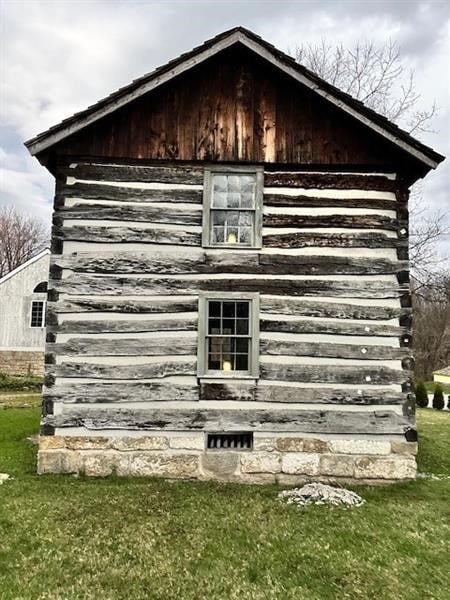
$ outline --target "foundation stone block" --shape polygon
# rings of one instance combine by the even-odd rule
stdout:
[[[129,451],[162,450],[167,449],[169,445],[167,437],[161,436],[145,436],[141,437],[129,437],[111,438],[111,447],[116,450],[121,451]]]
[[[391,447],[392,453],[399,454],[416,455],[418,451],[418,446],[417,442],[391,442]]]
[[[282,457],[282,469],[283,473],[298,475],[304,475],[313,476],[319,473],[320,453],[288,453]]]
[[[73,450],[83,450],[106,449],[109,447],[109,438],[105,437],[99,437],[77,436],[79,437],[71,436],[67,436],[65,439],[65,443],[67,448]]]
[[[39,448],[41,451],[53,449],[60,449],[65,448],[65,438],[61,436],[39,436]]]
[[[371,440],[348,440],[342,439],[340,440],[331,440],[329,444],[331,452],[338,454],[371,455],[386,455],[391,453],[391,445],[389,441]]]
[[[180,449],[197,450],[201,451],[205,449],[205,440],[203,436],[192,436],[188,437],[174,437],[169,439],[169,444],[171,448],[176,449]]]
[[[133,476],[147,476],[158,475],[170,478],[191,478],[198,475],[198,467],[199,459],[198,455],[180,454],[161,454],[153,453],[139,452],[129,456],[129,465],[127,473],[122,473]]]
[[[371,456],[365,456],[356,458],[355,462],[354,477],[357,479],[386,479],[390,480],[403,479],[411,479],[415,477],[416,473],[416,463],[413,456],[400,456],[381,457]]]
[[[268,452],[254,452],[250,453],[242,454],[241,459],[241,469],[243,473],[277,473],[281,471],[281,457],[279,454]]]
[[[353,475],[355,460],[353,456],[345,455],[325,454],[321,456],[319,469],[320,475],[324,475],[334,477],[352,477]]]
[[[237,453],[227,451],[227,452],[213,452],[206,452],[201,458],[202,468],[206,475],[218,476],[221,478],[235,474],[239,467],[240,461],[240,455]]]

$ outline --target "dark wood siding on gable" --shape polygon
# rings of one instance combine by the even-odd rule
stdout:
[[[392,146],[310,91],[295,83],[247,50],[237,47],[224,52],[155,91],[141,98],[57,145],[55,149],[57,156],[82,156],[135,159],[154,159],[194,161],[238,161],[292,164],[394,166],[397,173],[406,160]]]

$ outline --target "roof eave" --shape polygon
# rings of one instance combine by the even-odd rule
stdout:
[[[88,109],[79,113],[80,117],[65,125],[57,126],[26,141],[25,144],[31,155],[36,156],[64,139],[167,82],[225,49],[237,43],[241,43],[300,83],[311,89],[320,96],[362,123],[425,165],[428,169],[435,169],[445,157],[417,141],[414,145],[375,122],[369,117],[363,114],[344,100],[325,88],[335,89],[325,82],[322,86],[314,80],[317,76],[313,74],[309,77],[280,58],[276,53],[254,34],[242,28],[237,28],[218,36],[213,43],[209,42],[189,53],[186,59],[170,67],[169,62],[166,70],[160,73],[156,72],[148,81],[136,86],[133,90],[118,97],[113,97],[110,102],[100,101],[101,105],[95,110]]]

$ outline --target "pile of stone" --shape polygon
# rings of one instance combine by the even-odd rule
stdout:
[[[334,487],[319,483],[310,483],[301,487],[283,491],[278,494],[278,498],[288,504],[296,504],[302,506],[313,504],[320,505],[343,506],[361,506],[365,501],[356,493],[341,487]]]

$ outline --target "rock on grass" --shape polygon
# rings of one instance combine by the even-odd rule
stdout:
[[[319,483],[311,483],[298,488],[283,491],[278,494],[278,498],[288,504],[296,504],[302,506],[313,504],[320,505],[343,506],[361,506],[365,501],[359,495],[352,491],[339,487],[338,488]]]

